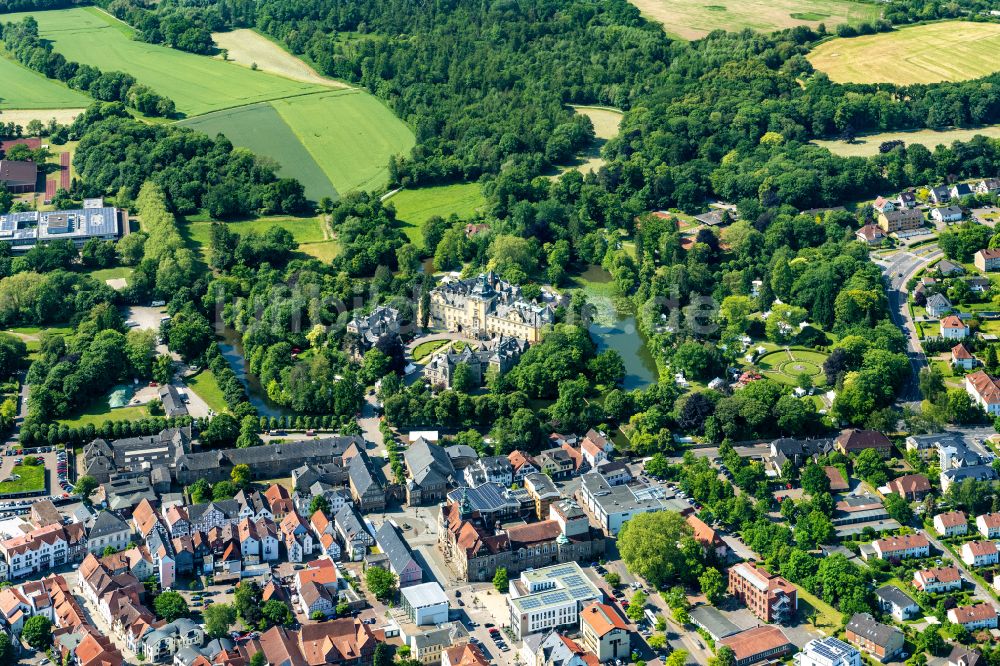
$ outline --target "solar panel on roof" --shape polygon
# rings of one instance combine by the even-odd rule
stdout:
[[[525,610],[529,610],[537,608],[541,605],[541,601],[537,598],[533,597],[529,597],[520,600],[520,604]]]
[[[590,588],[583,586],[575,587],[570,589],[570,593],[574,599],[583,599],[588,597],[593,596],[594,592]]]
[[[564,581],[566,585],[571,587],[581,585],[583,581],[581,577],[577,573],[564,577]]]
[[[541,600],[545,605],[549,605],[564,602],[568,600],[567,593],[563,590],[559,590],[542,595]]]

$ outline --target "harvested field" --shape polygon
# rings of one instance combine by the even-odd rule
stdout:
[[[778,0],[771,2],[752,0],[741,2],[734,0],[717,0],[718,4],[705,5],[694,0],[630,0],[646,17],[662,24],[668,35],[684,39],[698,39],[715,30],[735,32],[747,28],[768,33],[776,30],[803,25],[815,27],[824,22],[829,27],[842,23],[859,23],[876,19],[880,16],[880,11],[876,5],[846,0]]]
[[[962,128],[938,131],[928,129],[908,132],[891,132],[857,137],[854,143],[847,143],[837,140],[814,140],[815,144],[828,149],[835,154],[846,157],[857,156],[869,157],[878,154],[880,144],[887,141],[903,140],[906,145],[921,144],[932,150],[939,145],[949,145],[955,141],[967,141],[978,135],[994,138],[1000,138],[1000,125],[992,125],[979,128]]]
[[[218,47],[226,50],[228,60],[250,68],[255,63],[259,71],[270,73],[294,80],[337,88],[349,88],[347,84],[322,76],[306,63],[266,37],[251,29],[238,29],[230,32],[213,33],[212,37]]]
[[[821,44],[808,55],[809,60],[817,70],[825,72],[833,81],[840,83],[871,83],[888,82],[900,84],[922,84],[973,79],[1000,70],[1000,24],[959,21],[947,21],[903,28],[892,32],[851,38],[836,38]]]
[[[81,108],[51,109],[4,109],[0,113],[0,122],[7,123],[12,122],[25,126],[31,121],[36,119],[46,124],[53,119],[60,124],[70,124],[85,109]],[[0,95],[0,108],[4,105]]]

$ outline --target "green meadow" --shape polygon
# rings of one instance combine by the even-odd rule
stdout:
[[[442,186],[400,190],[386,200],[387,204],[391,203],[395,207],[397,220],[408,238],[416,245],[423,245],[422,228],[428,219],[434,216],[439,216],[447,219],[452,213],[463,219],[470,219],[484,205],[485,201],[480,185],[476,183],[468,183]]]

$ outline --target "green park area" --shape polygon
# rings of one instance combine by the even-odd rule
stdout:
[[[756,363],[765,375],[774,380],[783,384],[797,386],[800,382],[800,377],[807,375],[814,386],[825,384],[825,377],[822,366],[827,357],[826,353],[809,350],[792,348],[790,349],[781,349],[767,353],[758,359]]]
[[[222,392],[214,375],[208,368],[202,370],[197,374],[186,378],[185,381],[189,388],[208,405],[209,408],[219,413],[227,411],[228,407]]]
[[[304,257],[312,257],[328,263],[339,252],[339,245],[336,240],[329,239],[324,232],[324,223],[320,217],[265,217],[252,220],[232,222],[227,223],[231,230],[240,234],[253,233],[262,234],[272,227],[280,227],[290,232],[299,246],[298,252]],[[212,222],[207,220],[197,220],[181,226],[181,232],[190,247],[207,263],[210,255],[210,242]]]
[[[12,471],[8,477],[0,481],[0,495],[4,495],[40,491],[45,489],[45,481],[46,469],[44,464],[32,465],[20,464],[13,467]]]

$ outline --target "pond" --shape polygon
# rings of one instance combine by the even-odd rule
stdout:
[[[220,336],[219,347],[220,351],[246,390],[249,401],[261,416],[272,417],[294,414],[295,412],[275,403],[268,398],[257,376],[250,372],[244,355],[239,333],[226,325]]]
[[[607,349],[613,349],[621,355],[625,366],[626,374],[623,386],[626,390],[641,388],[658,381],[658,373],[656,364],[647,346],[647,338],[638,328],[635,316],[630,313],[619,310],[615,304],[615,289],[612,276],[600,266],[591,265],[578,277],[578,282],[587,295],[589,303],[595,307],[594,318],[590,331],[600,351]]]

